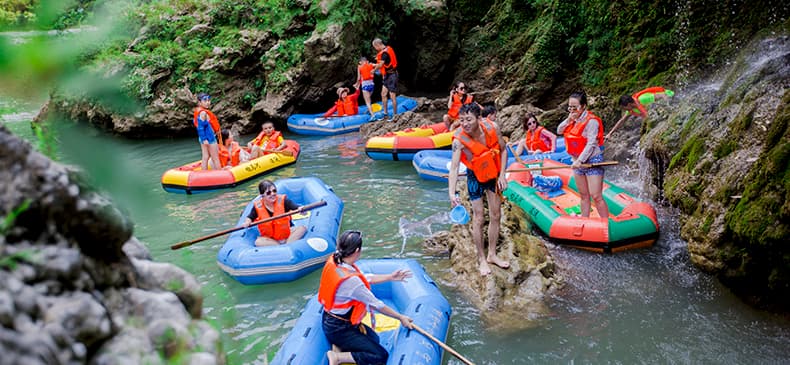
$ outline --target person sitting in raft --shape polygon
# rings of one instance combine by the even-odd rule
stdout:
[[[373,71],[376,66],[370,63],[366,57],[362,56],[359,60],[357,74],[357,80],[354,87],[361,90],[369,113],[372,119],[375,118],[375,114],[372,108],[372,93],[374,90],[374,80]]]
[[[516,155],[520,155],[525,149],[529,154],[550,153],[556,152],[556,135],[545,128],[539,125],[537,118],[533,113],[527,113],[523,121],[523,127],[525,131],[525,139],[513,143],[517,146],[515,151]]]
[[[591,212],[590,198],[591,196],[601,220],[608,220],[608,206],[602,196],[604,173],[603,168],[599,167],[584,168],[579,165],[583,164],[603,162],[603,154],[600,147],[604,143],[603,123],[600,118],[587,109],[587,95],[581,91],[570,94],[568,102],[568,116],[558,127],[557,133],[564,135],[567,152],[571,155],[573,172],[581,202],[581,217],[589,217]]]
[[[647,116],[647,111],[646,106],[651,104],[658,100],[659,100],[674,96],[674,92],[671,90],[665,89],[661,87],[650,87],[631,95],[621,95],[619,102],[619,108],[626,112],[605,137],[607,140],[613,133],[628,117],[633,116],[644,120]]]
[[[249,161],[249,154],[246,150],[242,149],[232,136],[229,130],[223,128],[221,132],[222,140],[224,141],[223,145],[219,148],[219,160],[222,167],[226,169],[236,166],[241,162]]]
[[[496,123],[496,115],[497,111],[495,106],[493,104],[489,104],[482,108],[481,115],[485,120],[491,123]]]
[[[287,146],[281,133],[275,130],[272,122],[265,122],[262,126],[262,130],[257,137],[248,143],[247,146],[250,152],[249,158],[252,159],[257,158],[269,153],[281,151]]]
[[[329,343],[338,347],[342,352],[328,351],[327,356],[330,365],[336,365],[344,363],[355,363],[360,365],[377,364],[385,364],[389,356],[386,349],[380,344],[378,336],[375,331],[361,321],[370,308],[399,320],[403,326],[409,329],[413,328],[412,319],[395,311],[386,305],[371,292],[371,285],[391,281],[403,281],[412,275],[409,270],[397,270],[389,274],[364,275],[354,263],[361,257],[362,239],[360,231],[345,231],[340,236],[335,253],[325,262],[320,281],[318,299],[323,306],[322,329]]]
[[[195,109],[193,115],[193,123],[197,129],[199,142],[201,146],[201,155],[202,153],[201,166],[201,170],[207,170],[209,166],[209,158],[213,166],[221,166],[218,157],[218,151],[217,138],[221,141],[220,130],[220,126],[217,118],[208,108],[211,106],[210,95],[201,92],[198,96],[198,105]]]
[[[337,89],[338,99],[333,107],[328,110],[322,117],[339,116],[350,116],[358,114],[358,100],[360,89],[356,89],[354,94],[349,95],[349,88],[342,87]]]
[[[459,125],[458,123],[459,111],[463,105],[474,103],[474,96],[467,94],[465,84],[462,82],[458,82],[451,91],[449,96],[447,105],[448,107],[448,113],[443,116],[443,121],[448,130],[455,130]]]
[[[459,113],[460,128],[455,129],[452,144],[452,157],[448,182],[448,190],[452,208],[461,203],[456,194],[459,162],[467,166],[467,188],[472,207],[472,237],[477,250],[480,274],[485,277],[491,273],[489,262],[505,269],[509,268],[510,264],[496,255],[496,248],[499,237],[502,200],[499,193],[507,187],[505,176],[505,168],[507,160],[506,146],[496,125],[480,118],[480,108],[476,103],[462,106]],[[483,228],[485,224],[483,194],[488,202],[489,215],[488,240],[488,254],[484,257]]]
[[[245,220],[244,226],[249,227],[252,222],[261,219],[265,219],[291,211],[300,209],[302,208],[284,195],[277,195],[277,189],[275,184],[269,180],[263,180],[258,187],[260,197],[254,201],[254,207]],[[304,237],[306,230],[306,226],[299,226],[293,227],[290,215],[285,217],[257,225],[260,235],[255,242],[255,246],[270,246],[288,243],[295,241]]]

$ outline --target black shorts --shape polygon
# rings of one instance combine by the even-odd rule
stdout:
[[[387,88],[389,92],[396,93],[397,93],[398,76],[397,71],[395,71],[391,73],[388,73],[383,77],[382,82],[383,86]]]

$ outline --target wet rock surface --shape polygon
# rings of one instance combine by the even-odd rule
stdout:
[[[132,223],[108,200],[80,183],[79,173],[32,150],[29,144],[18,139],[0,124],[0,165],[10,167],[0,171],[0,251],[0,352],[3,364],[116,364],[167,363],[176,358],[188,358],[202,364],[223,364],[225,358],[220,349],[218,332],[201,319],[202,299],[195,277],[172,265],[152,262],[146,247],[132,236]]]
[[[505,331],[510,331],[539,326],[548,313],[547,299],[548,295],[562,286],[563,280],[556,271],[554,262],[548,250],[540,239],[530,234],[527,218],[521,209],[504,202],[501,223],[500,238],[498,244],[498,256],[510,263],[510,268],[503,269],[491,264],[492,273],[484,277],[480,275],[476,249],[472,240],[471,223],[464,225],[453,225],[450,231],[439,232],[424,241],[423,245],[425,249],[438,255],[448,254],[451,264],[451,271],[444,280],[450,285],[455,285],[481,312],[481,316],[489,327]],[[471,215],[471,210],[465,189],[460,190],[464,204]],[[486,223],[483,230],[483,242],[487,245],[488,212],[486,208]]]

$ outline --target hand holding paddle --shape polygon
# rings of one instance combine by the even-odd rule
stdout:
[[[326,205],[327,201],[321,200],[321,201],[306,205],[282,214],[253,222],[249,225],[244,225],[228,229],[221,231],[189,241],[185,241],[171,246],[171,250],[175,250],[192,245],[192,244],[230,233],[233,232],[251,227],[263,223],[278,219]]]

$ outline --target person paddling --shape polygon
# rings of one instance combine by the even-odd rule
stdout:
[[[248,227],[255,221],[261,219],[265,219],[291,211],[300,209],[300,206],[288,198],[283,194],[278,196],[276,184],[269,180],[263,180],[258,187],[260,197],[254,201],[254,209],[251,210],[245,221],[244,225]],[[288,243],[301,239],[306,233],[306,226],[298,226],[294,227],[290,216],[286,216],[269,222],[258,224],[257,227],[260,235],[255,242],[255,246],[269,246]]]
[[[459,161],[467,167],[467,187],[473,210],[472,231],[473,240],[476,247],[480,273],[483,276],[489,275],[491,270],[488,264],[492,263],[504,269],[509,268],[510,264],[496,255],[496,248],[499,237],[501,210],[502,203],[500,194],[507,186],[505,175],[505,168],[507,161],[507,154],[505,150],[505,144],[499,131],[495,124],[481,119],[479,105],[469,104],[460,108],[459,119],[461,127],[454,131],[452,146],[452,158],[449,179],[449,194],[452,208],[461,203],[460,198],[456,196],[456,189]],[[482,198],[485,193],[489,211],[488,244],[488,253],[485,257],[482,234],[484,223],[484,207]]]
[[[366,313],[373,309],[400,321],[403,326],[409,329],[413,329],[413,322],[411,318],[400,313],[389,307],[371,292],[371,285],[392,281],[403,281],[412,276],[410,270],[396,270],[389,274],[364,275],[355,264],[360,258],[363,240],[360,232],[348,230],[342,233],[338,241],[336,252],[326,261],[320,280],[318,300],[323,306],[322,329],[329,343],[338,347],[340,352],[329,350],[327,356],[330,365],[336,365],[344,363],[355,363],[359,365],[385,364],[389,356],[387,350],[380,344],[379,337],[372,328],[361,322]]]
[[[619,102],[619,106],[621,110],[625,111],[624,115],[617,122],[604,139],[608,139],[619,126],[627,119],[632,116],[643,120],[647,118],[648,113],[646,107],[656,101],[674,96],[674,91],[666,89],[662,87],[650,87],[631,95],[621,95]]]

